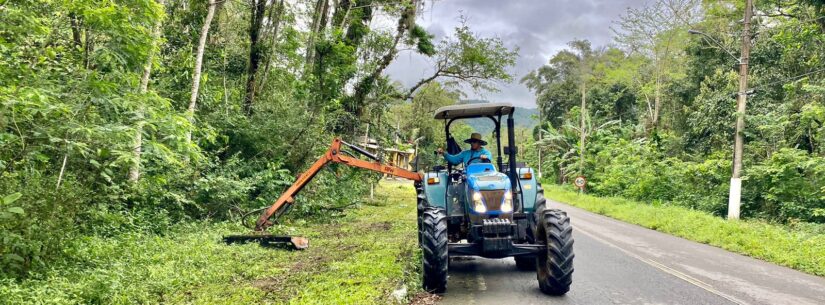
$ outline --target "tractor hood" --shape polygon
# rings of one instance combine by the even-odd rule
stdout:
[[[492,190],[510,190],[510,182],[508,176],[495,170],[492,164],[471,164],[467,169],[467,184],[469,189],[477,191]]]

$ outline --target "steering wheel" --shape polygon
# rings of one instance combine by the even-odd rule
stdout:
[[[490,159],[489,158],[483,159],[480,158],[480,156],[476,157],[474,157],[468,160],[465,164],[466,165],[470,165],[472,161],[476,160],[477,159],[481,160],[480,164],[481,163],[491,163]]]

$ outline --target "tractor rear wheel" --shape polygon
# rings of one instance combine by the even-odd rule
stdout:
[[[448,266],[449,262],[447,244],[448,244],[446,211],[442,208],[429,206],[425,208],[422,214],[421,244],[423,265],[423,287],[426,291],[434,293],[443,293],[446,289]]]
[[[573,254],[573,246],[572,228],[569,218],[565,212],[557,209],[549,209],[544,211],[537,228],[537,241],[541,244],[547,244],[546,255],[541,255],[538,257],[537,272],[537,277],[541,291],[550,295],[562,295],[569,291],[572,280],[574,252]]]

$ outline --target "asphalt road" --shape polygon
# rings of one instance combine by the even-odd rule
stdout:
[[[477,258],[455,258],[451,261],[447,291],[442,297],[441,304],[718,304],[825,304],[825,278],[805,274],[794,270],[640,227],[558,203],[548,202],[552,206],[567,211],[574,228],[575,250],[573,285],[566,296],[556,297],[543,295],[539,290],[535,272],[518,271],[512,258],[496,260]]]

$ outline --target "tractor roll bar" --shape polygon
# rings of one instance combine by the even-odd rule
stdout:
[[[520,201],[519,205],[522,205],[524,201],[523,194],[520,189],[520,183],[516,167],[516,162],[517,148],[515,142],[515,131],[513,114],[516,110],[512,110],[507,116],[506,122],[507,122],[508,149],[502,153],[501,137],[500,130],[501,132],[502,115],[499,111],[498,118],[491,116],[480,116],[477,118],[485,117],[491,119],[495,125],[495,129],[498,153],[497,160],[499,170],[503,169],[503,162],[502,157],[503,153],[508,154],[508,170],[506,173],[510,179],[512,192],[518,192]],[[453,122],[460,119],[469,119],[474,117],[455,117],[448,119],[445,118],[445,134],[447,137],[451,136],[450,127]],[[452,169],[452,165],[447,162],[447,168],[448,174]],[[445,192],[445,199],[447,195]]]
[[[508,144],[509,148],[507,152],[509,156],[508,161],[509,173],[511,185],[511,190],[514,192],[519,190],[519,193],[522,193],[518,187],[517,189],[518,184],[520,183],[516,167],[516,162],[517,148],[515,142],[515,137],[513,111],[508,115],[507,121],[508,135]],[[522,196],[520,205],[523,204],[523,194]]]

